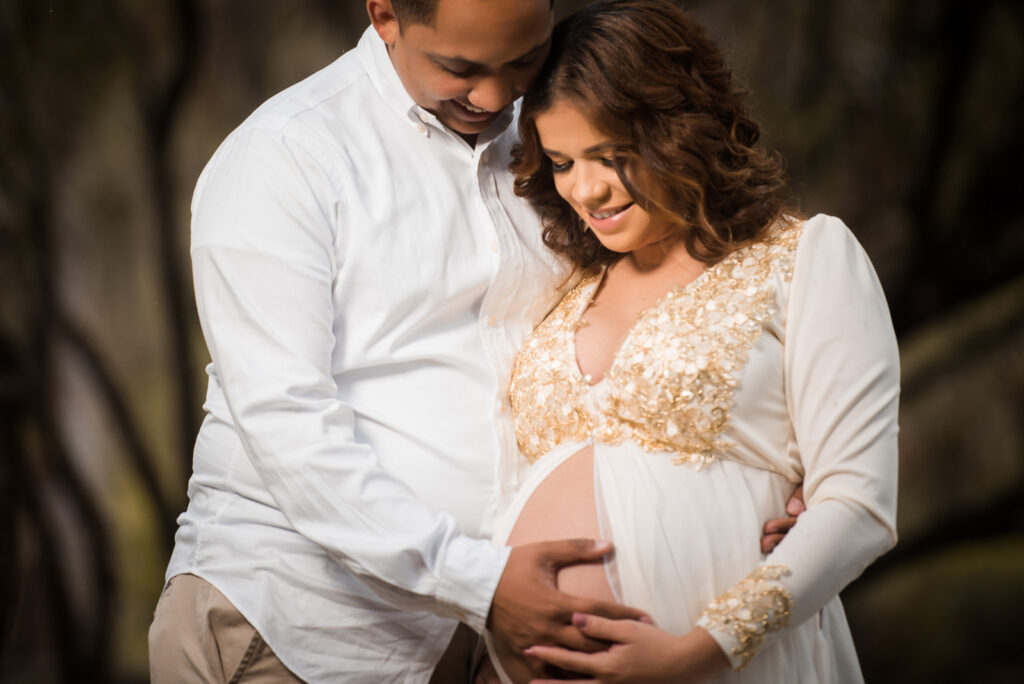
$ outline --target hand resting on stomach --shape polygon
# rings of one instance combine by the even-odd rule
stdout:
[[[578,538],[598,539],[602,537],[595,494],[593,446],[587,446],[567,458],[536,486],[523,506],[506,542],[510,546],[539,542]],[[559,570],[557,577],[557,587],[566,593],[609,601],[617,601],[602,561],[565,567]],[[531,662],[499,640],[494,640],[492,658],[497,658],[506,672],[516,683],[529,681],[545,672],[535,661]]]

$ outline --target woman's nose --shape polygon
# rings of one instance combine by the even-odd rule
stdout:
[[[590,170],[585,163],[578,163],[576,167],[576,176],[573,188],[573,199],[580,205],[586,208],[596,209],[600,207],[608,197],[609,191],[609,184],[602,178],[600,173],[595,173]]]

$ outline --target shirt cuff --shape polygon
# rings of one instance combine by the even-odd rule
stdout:
[[[440,612],[445,616],[459,620],[481,634],[484,630],[494,594],[509,558],[511,547],[495,547],[489,541],[465,536],[452,539],[447,548],[443,578],[438,598],[444,607]]]
[[[738,670],[749,664],[768,634],[789,625],[793,601],[792,594],[777,581],[779,577],[789,574],[789,569],[780,565],[767,565],[758,567],[742,581],[708,604],[696,625],[709,633],[726,655],[732,668]]]

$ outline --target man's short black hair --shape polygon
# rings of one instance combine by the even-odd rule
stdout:
[[[401,27],[413,24],[423,24],[431,27],[434,22],[440,0],[392,0],[392,7]],[[554,0],[550,0],[553,7]]]
[[[436,16],[438,5],[440,0],[392,0],[392,6],[400,25],[421,24],[432,25]]]

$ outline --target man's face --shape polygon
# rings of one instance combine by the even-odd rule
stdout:
[[[525,92],[537,74],[548,52],[553,21],[551,0],[440,0],[433,25],[406,22],[401,31],[392,13],[385,11],[374,22],[375,28],[388,45],[391,59],[404,86],[417,104],[435,114],[445,126],[462,135],[475,135],[486,129],[502,110]],[[370,4],[390,11],[390,0],[370,0]]]

